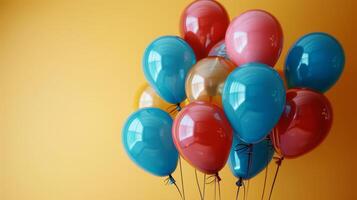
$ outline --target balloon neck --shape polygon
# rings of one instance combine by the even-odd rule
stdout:
[[[275,162],[279,167],[281,165],[284,159],[284,157],[275,157],[276,161]]]
[[[271,141],[271,139],[270,134],[267,136],[266,136],[265,140],[270,141]]]
[[[180,103],[177,103],[176,105],[176,109],[177,111],[181,111],[182,108],[181,107]]]
[[[168,178],[168,183],[171,185],[176,183],[176,180],[172,177],[171,173]]]
[[[240,187],[243,185],[243,180],[241,176],[236,183],[237,186]]]
[[[221,178],[217,172],[215,175],[217,182],[220,182],[221,180]]]

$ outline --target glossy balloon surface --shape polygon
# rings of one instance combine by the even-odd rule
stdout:
[[[238,137],[234,137],[233,143],[228,162],[231,172],[238,178],[249,179],[255,176],[259,173],[264,169],[265,169],[272,159],[274,154],[274,148],[272,143],[269,139],[265,139],[258,143],[250,146],[237,138]],[[250,159],[249,157],[250,154]]]
[[[196,62],[194,53],[192,49],[185,41],[178,37],[174,36],[163,36],[152,42],[147,48],[144,54],[143,63],[143,68],[145,76],[148,81],[158,94],[161,97],[166,101],[174,104],[182,102],[186,98],[185,89],[185,80],[188,72],[195,63]]]
[[[172,125],[172,119],[167,113],[157,108],[143,108],[132,114],[127,120],[122,131],[122,137],[124,148],[131,159],[139,166],[145,170],[157,176],[167,176],[174,172],[176,168],[178,159],[178,153],[173,143],[171,131]]]
[[[322,142],[329,132],[332,124],[333,115],[331,106],[328,100],[324,95],[308,89],[289,89],[287,92],[285,109],[278,123],[273,131],[272,137],[276,151],[283,156],[287,158],[292,158],[300,156],[314,149]]]
[[[225,40],[223,40],[219,42],[214,46],[213,46],[209,53],[209,56],[219,56],[224,58],[229,59],[226,49]]]
[[[289,87],[304,87],[316,90],[324,93],[334,85],[341,75],[344,68],[345,61],[345,57],[343,49],[340,43],[333,37],[325,33],[310,33],[301,38],[293,45],[288,54],[285,66],[285,73]]]
[[[222,107],[222,99],[221,95],[225,81],[230,72],[234,70],[235,66],[232,62],[221,57],[208,57],[199,61],[190,71],[187,77],[186,82],[186,91],[187,97],[190,102],[197,100],[205,101]]]
[[[207,56],[211,48],[225,37],[226,30],[229,24],[229,17],[226,11],[222,5],[216,1],[198,0],[190,4],[183,12],[181,17],[181,21],[180,25],[181,35],[190,45],[194,50],[196,54],[197,59],[199,60]]]
[[[162,109],[164,111],[168,112],[171,107],[173,107],[173,104],[171,104],[163,100],[155,91],[150,85],[146,84],[144,84],[138,89],[135,105],[135,109],[145,108],[149,107],[153,107]]]
[[[228,54],[230,59],[239,66],[246,63],[255,62],[263,63],[273,67],[276,63],[281,53],[283,45],[283,34],[281,26],[275,17],[266,11],[258,10],[250,10],[235,18],[230,24],[226,34],[225,40]]]
[[[206,174],[215,174],[223,168],[228,158],[232,142],[232,129],[227,120],[222,109],[215,105],[204,102],[193,102],[187,106],[179,113],[174,122],[173,129],[173,136],[174,142],[178,150],[185,160],[186,160],[197,169]]]
[[[139,89],[136,96],[135,107],[134,105],[135,110],[142,108],[152,107],[161,109],[166,112],[170,114],[171,117],[175,117],[179,111],[177,105],[171,104],[163,100],[155,91],[151,86],[146,83],[146,84],[142,85]],[[184,107],[189,103],[187,99],[180,103],[180,110]]]
[[[265,138],[278,121],[285,105],[285,89],[282,81],[279,75],[275,70],[268,66],[260,63],[250,63],[237,68],[230,74],[226,80],[223,92],[222,99],[224,110],[232,126],[240,139],[249,144],[253,144],[258,142]]]

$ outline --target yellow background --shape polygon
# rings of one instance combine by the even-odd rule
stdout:
[[[121,141],[121,128],[124,120],[132,112],[136,90],[145,82],[141,68],[141,58],[146,45],[156,37],[168,34],[178,34],[178,24],[181,11],[191,1],[155,0],[119,0],[107,1],[103,0],[39,1],[8,1],[0,0],[0,200],[86,200],[179,199],[173,187],[164,185],[162,178],[151,176],[135,166],[124,153]],[[281,68],[288,48],[298,37],[308,32],[319,31],[329,32],[337,37],[343,45],[346,52],[346,68],[338,84],[326,94],[333,104],[335,117],[334,124],[329,136],[321,146],[311,153],[298,159],[284,161],[277,183],[273,198],[278,200],[323,199],[357,199],[356,168],[357,126],[356,113],[356,84],[357,69],[356,32],[357,6],[354,0],[222,0],[221,2],[227,9],[231,18],[248,9],[259,8],[268,10],[280,20],[285,34],[285,41],[283,54],[277,66]],[[233,199],[235,194],[235,180],[226,167],[222,173],[222,199]],[[198,199],[198,194],[194,182],[193,170],[185,162],[184,169],[187,199]],[[263,182],[263,173],[250,183],[249,199],[259,199]],[[270,165],[269,186],[272,180],[274,165]],[[212,186],[208,186],[208,196],[212,198]]]

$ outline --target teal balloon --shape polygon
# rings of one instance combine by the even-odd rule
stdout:
[[[278,73],[271,67],[267,65],[258,63],[248,63],[237,68],[227,77],[222,94],[222,101],[224,110],[231,125],[240,139],[246,143],[251,144],[257,143],[267,136],[278,121],[283,111],[285,102],[285,90],[283,82]]]
[[[236,137],[234,137],[233,142],[232,148],[229,156],[228,163],[231,171],[235,177],[245,179],[249,179],[259,174],[262,170],[266,168],[272,159],[274,154],[274,148],[270,139],[265,139],[260,142],[256,144],[249,146],[249,144],[245,143]]]
[[[143,69],[145,76],[149,83],[159,95],[161,97],[167,102],[175,104],[179,103],[186,99],[185,88],[185,80],[188,73],[191,68],[196,62],[195,54],[191,47],[182,39],[176,36],[163,36],[152,42],[147,48],[144,54],[143,61]]]
[[[345,57],[343,49],[340,43],[332,36],[325,33],[310,33],[299,39],[291,48],[288,54],[285,65],[285,74],[289,88],[300,87],[313,89],[323,93],[330,89],[337,81],[341,75],[343,71],[345,63]]]
[[[171,130],[173,121],[169,114],[157,108],[143,108],[133,113],[127,120],[122,131],[122,139],[125,150],[131,159],[139,166],[148,172],[157,176],[167,176],[174,172],[177,166],[178,158],[178,153],[173,143]]]

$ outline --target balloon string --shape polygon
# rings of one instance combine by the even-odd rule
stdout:
[[[268,162],[265,170],[264,182],[262,194],[261,199],[262,200],[264,199],[265,192],[267,179],[268,174],[269,162],[267,161]],[[270,140],[271,142],[271,137],[270,139],[269,135],[266,139],[268,142],[266,143],[269,149],[269,142]],[[266,153],[266,160],[268,160],[268,151],[270,150],[267,150]]]
[[[181,183],[182,190],[183,196],[183,200],[185,200],[185,196],[184,183],[183,172],[181,160],[181,158],[179,155],[179,165],[180,169]]]
[[[277,158],[276,165],[277,163],[277,166],[273,181],[270,192],[269,196],[269,200],[270,200],[272,195],[276,180],[280,167],[284,158],[285,157],[280,157],[282,158]]]
[[[248,160],[247,173],[248,177],[249,176],[250,168],[251,168],[252,156],[253,146],[251,143],[249,146],[248,156]]]
[[[237,187],[236,198],[234,199],[238,200],[240,188],[240,186]]]
[[[170,114],[172,114],[176,112],[180,112],[181,110],[182,109],[180,105],[182,104],[178,103],[176,104],[174,104],[170,106],[166,109]]]
[[[214,179],[214,200],[216,200],[216,181]]]
[[[266,186],[268,172],[268,168],[269,166],[268,164],[265,170],[265,176],[264,181],[263,190],[261,198],[261,200],[265,199],[264,198],[264,197]]]
[[[197,174],[197,170],[195,168],[195,176],[196,182],[200,196],[201,200],[203,200],[203,197],[200,186]]]
[[[179,188],[176,183],[173,183],[179,193],[179,194],[181,198],[182,200],[183,198],[182,194]]]
[[[182,194],[179,188],[176,183],[176,180],[172,177],[171,173],[168,178],[165,180],[165,184],[173,184],[176,188],[182,200]]]
[[[220,185],[220,181],[217,177],[216,179],[217,179],[218,188],[218,192],[219,200],[221,200],[221,194]]]
[[[243,198],[245,200],[246,196],[246,189],[244,181],[243,183],[243,189],[244,193]]]
[[[243,179],[241,176],[236,183],[237,187],[238,187],[237,190],[236,196],[236,200],[238,200],[239,196],[240,189],[243,184]]]
[[[176,108],[176,104],[170,104],[172,105],[168,106],[166,110],[173,109],[171,108]]]
[[[206,174],[204,174],[204,178],[203,187],[203,200],[205,197],[205,192],[206,178]]]
[[[247,180],[247,191],[246,198],[243,200],[247,200],[249,195],[249,192],[250,180]]]

